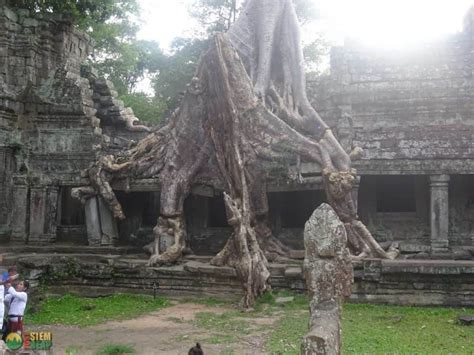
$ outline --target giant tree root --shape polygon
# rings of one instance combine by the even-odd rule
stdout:
[[[153,231],[155,240],[154,245],[154,252],[151,256],[148,263],[149,266],[174,263],[181,258],[185,247],[185,238],[186,232],[184,219],[182,215],[178,216],[165,218],[160,215],[157,226],[154,227]],[[174,238],[174,243],[166,249],[164,253],[160,254],[159,245],[161,238]]]
[[[249,224],[249,212],[243,203],[239,200],[233,200],[228,194],[224,193],[224,197],[227,210],[230,214],[229,223],[234,230],[232,235],[222,250],[211,260],[211,264],[217,266],[227,265],[235,268],[244,290],[244,296],[242,302],[243,307],[247,308],[251,307],[258,296],[270,289],[268,282],[270,275],[266,258],[258,243],[256,234],[253,228]]]
[[[350,154],[343,149],[328,126],[310,104],[306,94],[302,51],[297,20],[292,0],[248,0],[240,18],[230,29],[228,35],[218,34],[210,42],[209,49],[203,54],[194,77],[188,87],[179,109],[172,116],[166,126],[144,138],[133,148],[113,156],[105,153],[87,172],[92,189],[82,189],[78,196],[101,194],[117,218],[124,218],[122,209],[111,187],[114,181],[138,178],[154,178],[160,181],[160,211],[161,217],[154,231],[155,238],[154,253],[150,260],[150,265],[175,262],[181,257],[185,248],[184,201],[194,183],[216,186],[223,186],[226,192],[227,216],[234,232],[224,248],[213,260],[214,265],[229,265],[236,268],[245,292],[244,306],[250,306],[257,296],[269,288],[269,274],[265,250],[269,256],[285,254],[283,246],[271,238],[264,221],[257,222],[257,215],[265,211],[266,192],[262,180],[266,179],[265,171],[259,171],[263,161],[271,161],[286,166],[298,156],[302,161],[318,163],[322,169],[325,191],[329,203],[346,226],[350,246],[353,254],[389,258],[396,256],[396,250],[385,252],[359,220],[352,197],[356,173],[351,167],[351,159],[360,155],[360,150],[354,149]],[[175,243],[160,255],[157,242],[164,236],[173,236]]]

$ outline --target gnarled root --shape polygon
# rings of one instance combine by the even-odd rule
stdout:
[[[273,261],[280,257],[288,257],[291,249],[284,245],[281,241],[274,237],[272,232],[268,225],[268,221],[267,214],[263,215],[257,216],[257,220],[255,223],[254,229],[257,236],[257,239],[268,261]]]
[[[233,234],[224,247],[211,261],[212,265],[220,266],[225,265],[231,266],[235,268],[238,276],[242,283],[245,292],[243,300],[243,307],[248,308],[252,306],[256,297],[269,290],[268,280],[270,276],[268,269],[268,263],[266,258],[257,241],[257,237],[254,228],[250,227],[249,219],[245,216],[248,212],[242,205],[241,201],[238,199],[233,200],[227,193],[224,193],[224,198],[229,216],[228,222],[232,226],[234,230]]]
[[[85,204],[87,200],[97,195],[97,191],[92,187],[90,186],[84,186],[80,187],[72,188],[71,193],[71,197],[72,197],[78,200],[83,204]]]
[[[368,256],[386,259],[393,259],[397,258],[400,253],[398,249],[396,244],[392,244],[387,251],[386,251],[379,245],[365,225],[359,220],[352,221],[350,231],[355,233],[361,242],[365,244],[363,258]],[[365,255],[368,253],[370,255]]]
[[[166,217],[160,216],[158,220],[157,226],[154,227],[153,232],[155,238],[154,247],[154,253],[150,258],[148,264],[150,266],[164,264],[174,263],[180,259],[185,248],[185,239],[186,233],[184,217],[182,215],[174,217]],[[167,248],[164,253],[160,254],[159,247],[161,238],[174,238],[174,244]]]
[[[351,191],[353,185],[356,180],[356,170],[333,172],[326,170],[323,172],[326,192],[331,205],[334,209],[345,226],[348,238],[348,246],[355,260],[367,257],[371,257],[389,259],[395,259],[400,253],[396,245],[392,244],[386,252],[373,237],[369,230],[359,219],[356,210]]]

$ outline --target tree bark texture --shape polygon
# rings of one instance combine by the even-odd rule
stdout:
[[[358,157],[361,151],[356,148],[350,153],[344,151],[330,129],[310,104],[306,94],[302,52],[297,19],[291,0],[249,0],[240,17],[226,34],[217,34],[210,42],[209,48],[202,56],[196,72],[187,89],[179,109],[174,112],[165,126],[147,136],[134,147],[115,155],[104,155],[86,172],[91,186],[75,189],[74,194],[83,200],[94,194],[100,194],[109,205],[116,218],[125,218],[121,207],[111,187],[113,181],[141,178],[158,178],[161,185],[160,214],[154,233],[156,239],[165,234],[175,237],[175,243],[160,255],[157,242],[149,264],[175,263],[182,255],[186,239],[182,205],[193,184],[204,184],[223,187],[228,220],[233,229],[233,233],[224,248],[211,262],[216,265],[229,265],[236,268],[245,292],[244,305],[249,307],[258,295],[269,289],[269,274],[266,255],[284,255],[287,249],[273,237],[268,225],[268,205],[265,184],[267,174],[263,162],[277,162],[283,166],[297,157],[303,161],[315,162],[322,166],[324,185],[328,201],[346,227],[351,251],[356,255],[392,258],[398,254],[395,249],[387,252],[381,248],[364,225],[359,221],[351,193],[357,174],[351,167],[351,157]]]

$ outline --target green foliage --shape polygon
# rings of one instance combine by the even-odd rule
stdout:
[[[80,353],[79,349],[73,346],[70,346],[65,349],[65,351],[66,355],[79,355]]]
[[[157,98],[150,97],[143,93],[132,93],[121,96],[120,99],[124,101],[125,106],[132,108],[135,114],[141,121],[149,124],[154,125],[158,124],[161,120],[167,107],[165,103],[156,99]]]
[[[186,88],[186,86],[190,81],[194,74],[201,54],[207,46],[207,40],[179,38],[176,38],[172,44],[172,54],[164,57],[160,65],[157,73],[153,80],[153,85],[157,98],[162,101],[168,109],[173,109],[178,105],[180,97],[179,96]]]
[[[41,310],[37,313],[31,315],[27,314],[26,319],[28,323],[36,325],[60,324],[67,325],[86,326],[98,324],[114,319],[122,319],[135,317],[142,314],[160,309],[168,305],[168,301],[163,298],[158,298],[154,299],[151,296],[139,295],[116,294],[108,297],[96,298],[86,298],[69,295],[47,298],[40,305]]]
[[[200,31],[206,35],[211,35],[216,32],[224,32],[228,30],[233,22],[235,22],[239,11],[242,4],[242,0],[195,0],[190,7],[190,15],[197,20],[200,26]]]
[[[61,13],[71,16],[80,27],[87,30],[98,23],[103,23],[111,19],[118,21],[138,12],[138,4],[136,0],[7,0],[8,6],[12,7],[29,9],[36,12],[47,13]]]
[[[97,59],[95,65],[101,74],[107,76],[113,82],[115,87],[120,95],[124,95],[132,93],[137,83],[148,73],[152,73],[158,70],[164,58],[163,54],[157,42],[152,41],[134,40],[131,42],[123,42],[118,44],[114,49],[114,53],[106,56],[102,59]]]
[[[96,351],[96,355],[112,355],[131,354],[136,354],[136,352],[132,346],[120,344],[111,344],[103,346],[97,353]]]

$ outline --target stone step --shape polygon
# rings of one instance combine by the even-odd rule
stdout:
[[[132,247],[128,246],[118,247],[96,247],[67,244],[62,245],[60,244],[52,244],[54,245],[42,246],[18,245],[11,245],[5,246],[0,249],[0,253],[13,253],[17,254],[30,253],[45,254],[49,253],[60,254],[81,254],[116,255],[139,254],[143,254],[143,250],[139,247]]]

